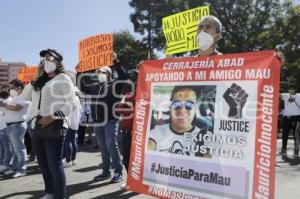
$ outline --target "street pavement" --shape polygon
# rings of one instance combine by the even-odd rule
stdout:
[[[87,145],[87,144],[81,147],[77,155],[77,165],[70,168],[65,169],[67,180],[67,194],[72,199],[114,199],[121,198],[125,199],[129,198],[134,199],[149,199],[153,197],[127,191],[119,190],[122,183],[111,184],[109,180],[98,182],[92,181],[93,177],[99,174],[100,170],[98,165],[101,159],[100,154],[96,148],[92,145]],[[44,186],[42,178],[36,162],[32,163],[28,163],[27,176],[15,179],[1,175],[0,176],[0,198],[18,199],[37,198],[41,198],[44,194],[43,190]],[[293,143],[291,138],[288,145],[288,157],[282,159],[282,156],[277,156],[276,167],[276,178],[275,199],[300,199],[300,161],[293,158]],[[277,152],[279,152],[281,145],[281,140],[278,138]]]

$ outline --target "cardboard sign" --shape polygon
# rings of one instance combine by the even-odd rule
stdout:
[[[79,42],[79,64],[76,68],[77,72],[82,72],[92,70],[99,68],[103,66],[109,66],[113,64],[113,35],[111,34],[102,34],[98,35],[92,36],[91,37],[84,39]]]
[[[33,80],[38,70],[39,69],[35,66],[25,66],[23,67],[18,71],[17,78],[23,82],[25,84],[26,84]]]
[[[167,44],[166,54],[173,54],[185,52],[193,50],[200,48],[199,47],[196,41],[196,36],[198,28],[198,25],[202,17],[209,15],[209,6],[197,7],[199,8],[192,9],[163,18],[162,21],[163,29]]]
[[[128,183],[130,190],[155,196],[161,198],[211,198],[215,199],[232,198],[246,199],[252,198],[274,199],[276,145],[277,135],[277,123],[280,71],[280,62],[273,51],[258,52],[202,57],[196,57],[147,61],[141,66],[138,79],[129,173],[128,174]]]

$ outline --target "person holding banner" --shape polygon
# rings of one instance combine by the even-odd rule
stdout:
[[[197,57],[198,56],[200,57],[205,56],[216,55],[220,55],[223,53],[218,52],[217,49],[217,43],[222,37],[221,30],[222,32],[222,24],[218,18],[214,16],[210,15],[203,17],[200,21],[198,26],[197,37],[197,41],[200,47],[198,51]]]
[[[183,85],[181,86],[175,86],[172,91],[170,100],[171,102],[169,107],[170,111],[170,123],[155,126],[155,128],[150,131],[148,143],[148,149],[154,151],[164,152],[176,154],[187,155],[192,155],[202,157],[205,155],[200,152],[200,147],[205,143],[198,141],[188,138],[187,137],[203,135],[207,133],[206,127],[201,129],[193,123],[196,121],[197,99],[197,90],[192,86],[187,86]]]
[[[37,78],[26,86],[22,94],[23,98],[27,99],[32,101],[30,116],[33,130],[33,143],[36,147],[38,164],[41,169],[45,186],[45,198],[56,199],[62,199],[67,198],[66,193],[66,179],[63,164],[63,150],[64,142],[67,130],[67,123],[66,118],[73,110],[75,102],[75,90],[71,78],[65,73],[63,63],[62,65],[63,57],[58,52],[52,49],[47,49],[40,52],[41,61],[39,66]],[[49,132],[51,130],[56,136],[52,138],[42,136],[43,133]],[[49,129],[53,125],[51,124],[58,124],[56,129]]]
[[[115,107],[121,100],[121,91],[127,76],[126,72],[117,60],[115,55],[114,63],[112,67],[104,66],[90,73],[83,73],[79,74],[80,84],[80,90],[84,93],[92,95],[91,113],[94,123],[94,131],[96,136],[96,140],[102,155],[103,170],[101,174],[94,177],[94,181],[100,181],[108,179],[112,176],[110,171],[111,163],[110,159],[112,159],[112,166],[115,170],[115,174],[110,181],[114,184],[123,180],[122,170],[123,169],[120,152],[118,145],[119,117],[114,112]],[[111,67],[115,69],[114,75]],[[116,76],[116,79],[112,78]]]

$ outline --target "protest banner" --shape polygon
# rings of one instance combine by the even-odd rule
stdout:
[[[246,199],[250,198],[265,199],[274,199],[275,164],[277,131],[277,121],[280,73],[280,62],[273,51],[256,52],[203,57],[194,57],[145,61],[140,69],[137,89],[130,164],[128,176],[128,184],[130,190],[155,196],[161,198],[205,198],[216,199],[231,198]]]
[[[209,15],[209,6],[199,7],[182,12],[163,18],[162,21],[163,31],[166,39],[167,45],[166,54],[173,54],[185,52],[198,49],[199,47],[196,41],[196,36],[200,19],[205,16]]]
[[[33,80],[38,70],[39,69],[35,66],[25,66],[21,68],[20,69],[17,74],[17,78],[23,82],[25,84],[26,84]]]
[[[76,68],[77,72],[83,72],[99,68],[103,66],[111,66],[113,63],[113,34],[102,34],[98,35],[92,36],[91,37],[84,39],[79,42],[79,64]]]

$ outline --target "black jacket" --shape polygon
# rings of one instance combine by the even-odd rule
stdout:
[[[81,77],[78,77],[79,85],[80,83],[79,89],[83,92],[91,96],[91,115],[94,123],[100,123],[104,122],[105,123],[113,119],[119,119],[118,117],[114,116],[113,111],[114,104],[115,104],[121,101],[121,92],[125,82],[119,82],[118,80],[127,80],[127,74],[123,67],[117,62],[112,67],[113,74],[112,75],[112,79],[107,82],[101,83],[97,80],[96,74],[91,72],[87,73],[80,73]]]

